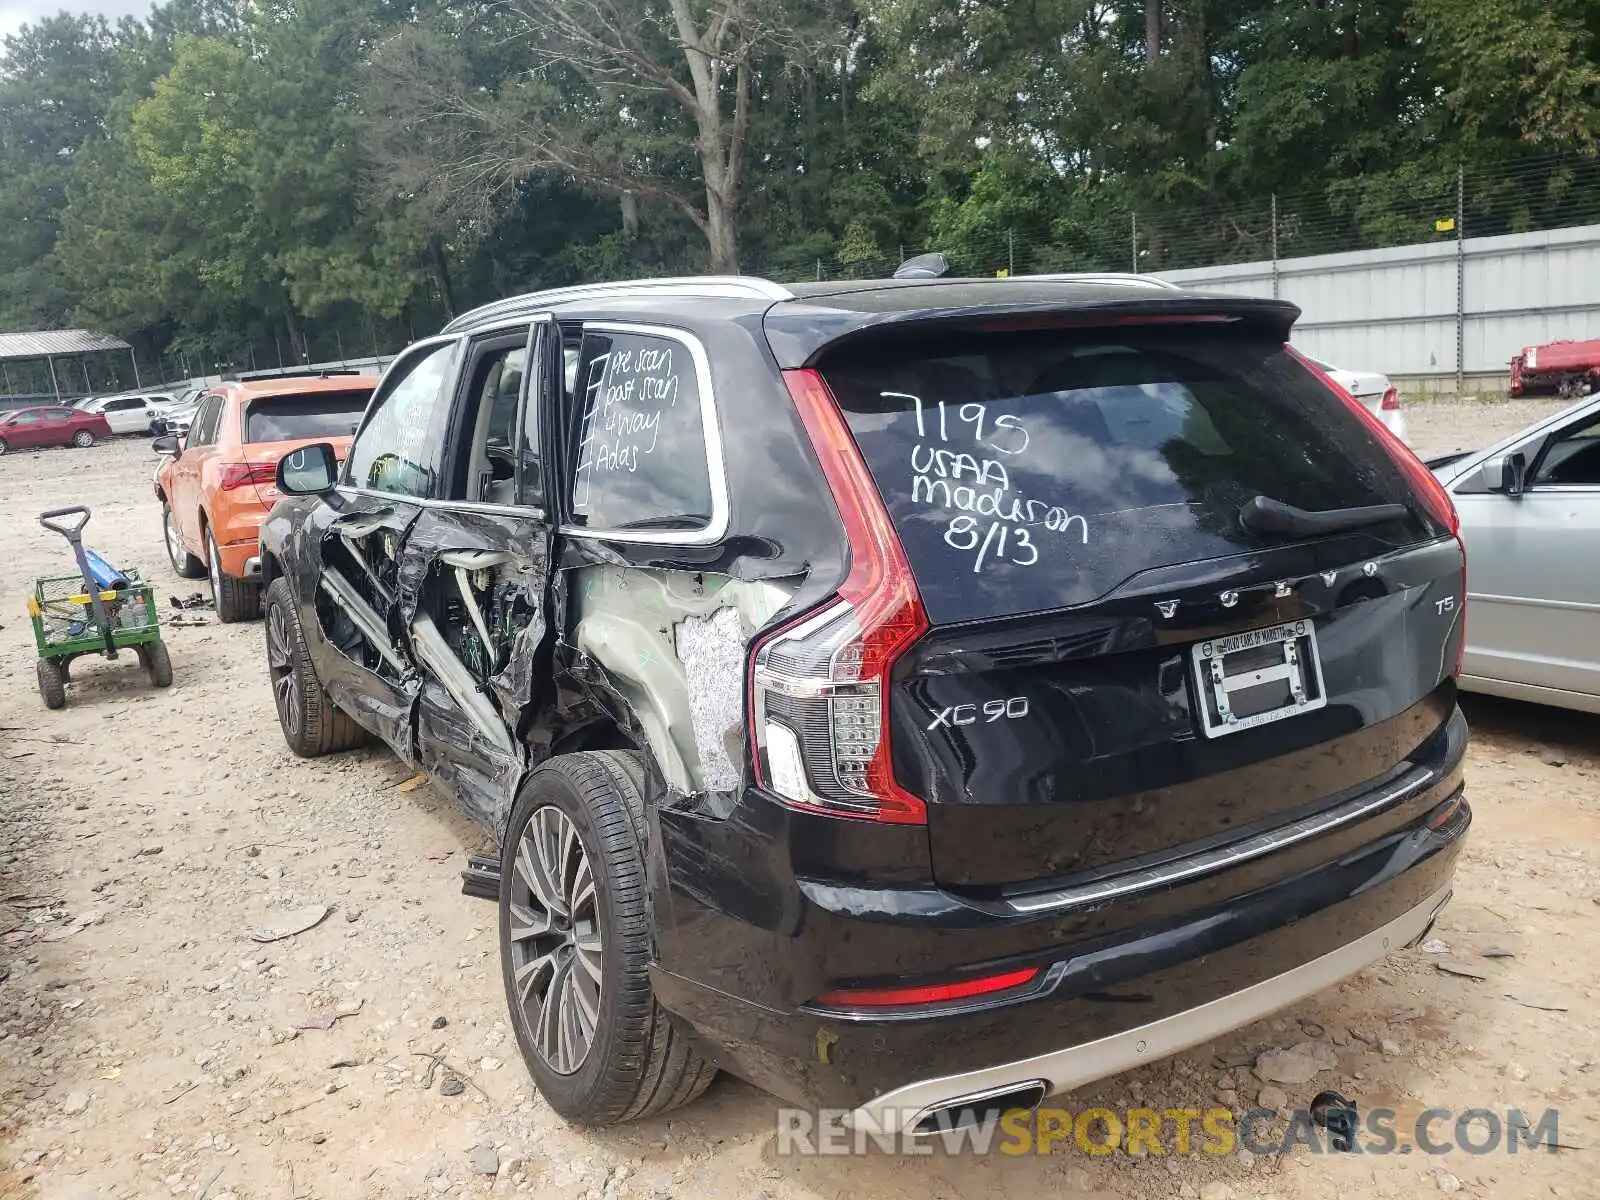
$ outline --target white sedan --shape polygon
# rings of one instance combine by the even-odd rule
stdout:
[[[1378,372],[1348,370],[1315,359],[1311,360],[1332,379],[1360,402],[1402,441],[1406,440],[1405,423],[1398,392],[1386,375]]]

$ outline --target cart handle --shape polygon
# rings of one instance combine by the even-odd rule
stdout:
[[[71,543],[76,544],[79,540],[81,531],[89,521],[91,513],[87,506],[75,505],[57,509],[49,510],[40,514],[38,520],[43,527],[63,535]],[[71,524],[55,521],[51,519],[76,515],[82,518]]]

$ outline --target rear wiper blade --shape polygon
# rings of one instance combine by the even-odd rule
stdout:
[[[1243,527],[1255,533],[1301,536],[1311,536],[1336,533],[1367,527],[1409,517],[1411,513],[1404,504],[1394,503],[1320,511],[1307,511],[1259,494],[1239,508],[1239,520]]]

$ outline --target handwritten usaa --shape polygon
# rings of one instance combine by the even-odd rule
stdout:
[[[954,422],[943,400],[926,410],[922,400],[913,394],[884,391],[883,396],[911,401],[919,437],[910,455],[912,504],[956,510],[943,535],[947,546],[962,552],[975,552],[972,571],[979,574],[986,563],[1007,562],[1026,568],[1039,562],[1039,547],[1029,527],[1039,527],[1068,539],[1076,531],[1080,545],[1087,544],[1089,532],[1087,520],[1058,506],[1025,497],[1013,491],[1005,461],[1027,451],[1031,437],[1019,417],[1007,414],[991,418],[984,404],[969,402],[954,410]],[[950,448],[968,434],[979,453]],[[1002,457],[986,457],[989,450]],[[981,518],[989,518],[986,529]]]
[[[575,472],[574,511],[583,512],[589,507],[594,476],[615,472],[637,472],[640,461],[657,449],[663,410],[675,408],[680,384],[670,347],[613,348],[608,354],[596,356],[590,363],[579,464]]]

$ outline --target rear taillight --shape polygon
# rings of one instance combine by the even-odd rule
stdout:
[[[1400,407],[1399,395],[1396,387],[1390,386],[1383,394],[1380,403],[1380,409],[1384,411],[1398,411]]]
[[[1313,362],[1290,346],[1285,349],[1341,399],[1374,434],[1406,478],[1414,493],[1431,514],[1457,541],[1462,563],[1459,600],[1458,643],[1452,676],[1459,677],[1463,666],[1467,596],[1466,547],[1460,535],[1459,517],[1449,493],[1415,453],[1374,414],[1357,401]],[[1398,399],[1391,403],[1395,390],[1392,386],[1384,396],[1381,408],[1398,407]]]
[[[231,490],[247,486],[271,486],[275,484],[276,470],[275,464],[270,463],[240,463],[226,464],[221,467],[220,486],[223,490]]]
[[[750,664],[749,709],[757,781],[787,805],[802,810],[890,823],[925,824],[926,805],[894,782],[886,704],[895,660],[928,629],[928,622],[905,554],[849,429],[820,373],[797,369],[783,374],[840,512],[850,554],[848,573],[832,601],[757,641]]]

